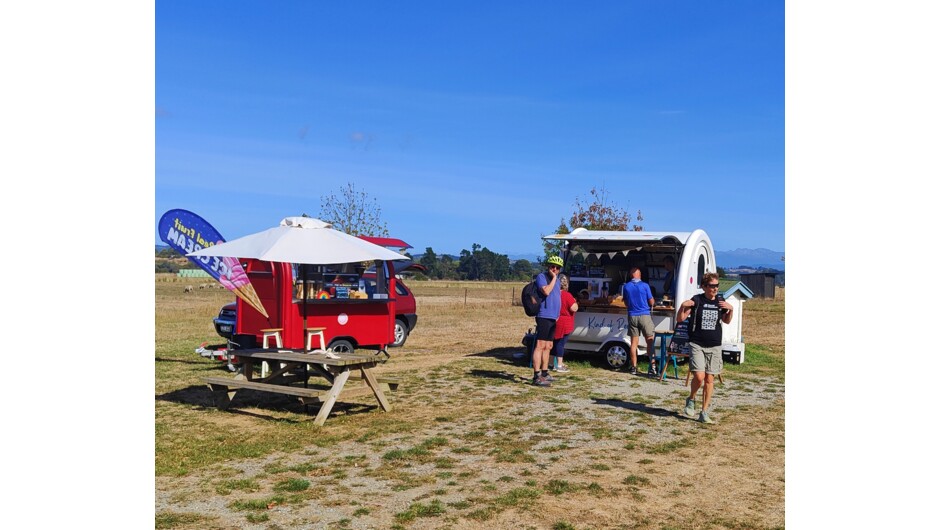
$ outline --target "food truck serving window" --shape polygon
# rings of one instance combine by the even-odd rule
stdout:
[[[294,299],[318,300],[339,299],[376,299],[387,298],[388,285],[385,262],[353,263],[322,265],[292,264]],[[366,270],[366,265],[373,265],[372,269]],[[306,280],[306,288],[303,287]]]

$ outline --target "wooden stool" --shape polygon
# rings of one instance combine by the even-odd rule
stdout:
[[[277,348],[282,348],[283,346],[280,332],[281,332],[283,328],[269,328],[265,329],[260,329],[263,335],[262,342],[262,348],[266,349],[269,347],[268,343],[268,339],[273,337]],[[267,361],[263,361],[261,365],[261,377],[263,378],[267,377],[269,370],[269,365]]]
[[[281,349],[283,346],[280,332],[284,329],[282,328],[269,328],[267,329],[260,329],[263,335],[262,342],[262,348],[266,349],[269,348],[268,343],[268,339],[273,337],[275,339],[276,347]]]
[[[315,335],[319,337],[320,345],[320,349],[325,350],[326,348],[325,337],[323,331],[327,328],[323,327],[315,327],[311,328],[307,328],[306,344],[307,350],[312,350],[312,339]]]

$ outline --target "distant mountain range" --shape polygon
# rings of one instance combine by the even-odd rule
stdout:
[[[785,264],[782,260],[784,253],[763,248],[753,249],[746,249],[741,248],[731,251],[716,251],[716,261],[724,269],[745,267],[750,268],[757,268],[761,267],[781,270],[785,270]],[[506,256],[513,262],[523,258],[534,263],[542,256],[539,254],[513,254]],[[166,245],[156,245],[156,252],[169,247]],[[417,261],[424,254],[412,254]],[[455,260],[459,260],[459,256],[453,256]]]
[[[785,270],[785,264],[783,260],[784,253],[763,248],[753,249],[744,249],[740,248],[733,251],[715,251],[717,264],[724,269],[745,267],[756,268],[760,267],[769,268],[780,270]]]

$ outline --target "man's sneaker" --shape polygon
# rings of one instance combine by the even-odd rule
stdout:
[[[636,366],[631,366],[629,369],[629,373],[632,375],[636,375],[637,374],[637,370]]]
[[[713,424],[716,422],[715,421],[711,419],[707,413],[703,411],[703,412],[700,413],[698,420],[699,421],[703,423],[709,424]]]
[[[556,371],[559,373],[566,373],[570,372],[570,370],[567,365],[563,365],[556,368]]]
[[[685,404],[684,413],[687,417],[691,418],[695,418],[695,403],[693,398],[687,398]]]
[[[555,380],[555,378],[549,374],[544,374],[546,375],[542,375],[541,378],[549,382],[554,382]]]
[[[651,363],[649,369],[649,373],[653,375],[658,375],[657,367],[655,363]]]
[[[551,386],[551,382],[550,382],[543,378],[539,376],[537,376],[533,378],[532,383],[534,386],[549,387]]]

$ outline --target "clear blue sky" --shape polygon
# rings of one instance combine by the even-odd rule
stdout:
[[[688,1],[556,2],[202,2],[162,1],[156,3],[155,238],[157,220],[166,210],[183,207],[204,217],[229,239],[271,227],[288,215],[319,214],[320,198],[348,183],[378,199],[390,233],[411,243],[419,253],[427,247],[454,254],[477,243],[503,254],[539,253],[541,235],[550,233],[572,212],[575,197],[586,198],[592,186],[607,187],[612,203],[633,213],[643,211],[645,230],[707,230],[717,250],[758,247],[784,252],[784,2]]]

